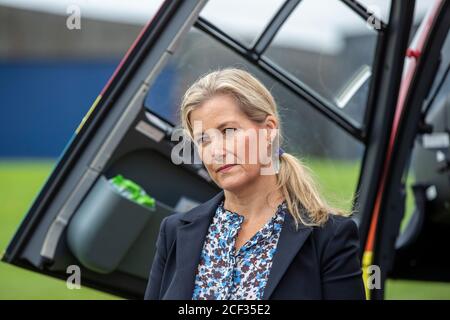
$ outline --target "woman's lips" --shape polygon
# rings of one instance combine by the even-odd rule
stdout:
[[[229,165],[225,165],[221,167],[216,171],[219,172],[226,172],[230,170],[231,170],[231,168],[235,166],[235,164],[231,164]]]

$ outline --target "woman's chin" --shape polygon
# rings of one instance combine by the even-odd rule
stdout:
[[[219,177],[219,183],[222,189],[229,190],[229,191],[241,189],[245,184],[245,180],[241,175],[237,174],[236,174],[234,175]]]

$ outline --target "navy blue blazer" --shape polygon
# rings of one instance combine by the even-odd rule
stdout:
[[[276,299],[366,299],[359,256],[359,235],[357,225],[351,218],[333,215],[322,227],[312,227],[301,225],[296,232],[293,217],[287,213],[282,229],[263,296],[263,300]],[[157,249],[150,271],[144,299],[160,300],[164,299],[179,300],[192,300],[196,273],[207,232],[218,205],[225,198],[222,190],[216,196],[185,213],[175,213],[162,220],[156,245]]]

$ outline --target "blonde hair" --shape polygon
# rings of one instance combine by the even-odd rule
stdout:
[[[207,73],[194,82],[184,94],[181,105],[181,124],[188,137],[192,139],[192,125],[189,118],[190,112],[212,97],[225,94],[233,97],[248,118],[258,123],[262,123],[269,114],[279,119],[276,102],[267,88],[257,79],[247,71],[237,68],[225,68]],[[350,214],[341,209],[331,207],[320,195],[316,183],[312,177],[310,170],[299,159],[292,155],[285,152],[280,157],[280,164],[277,176],[277,190],[281,191],[286,201],[288,210],[293,217],[297,228],[300,223],[307,226],[322,226],[328,219],[330,214],[343,215],[347,216]]]

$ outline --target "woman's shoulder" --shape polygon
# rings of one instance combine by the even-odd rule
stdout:
[[[314,227],[320,232],[325,235],[332,236],[336,235],[339,232],[343,230],[352,229],[357,230],[358,227],[356,221],[350,216],[346,216],[330,213],[327,220],[323,225]]]
[[[359,246],[359,235],[358,226],[356,222],[352,217],[339,215],[335,214],[330,214],[327,221],[321,226],[313,226],[313,232],[314,236],[318,242],[320,249],[325,250],[334,247],[338,248],[344,246],[351,245],[355,245]]]
[[[167,232],[174,230],[177,226],[183,225],[187,222],[192,222],[199,219],[210,219],[211,215],[215,213],[221,201],[224,197],[224,193],[225,192],[221,191],[208,200],[196,206],[185,212],[179,212],[175,211],[171,214],[163,219],[161,224],[165,226]]]
[[[161,225],[164,233],[169,233],[173,230],[179,225],[180,225],[185,214],[184,212],[178,212],[174,211],[169,215],[163,218],[161,222]]]

